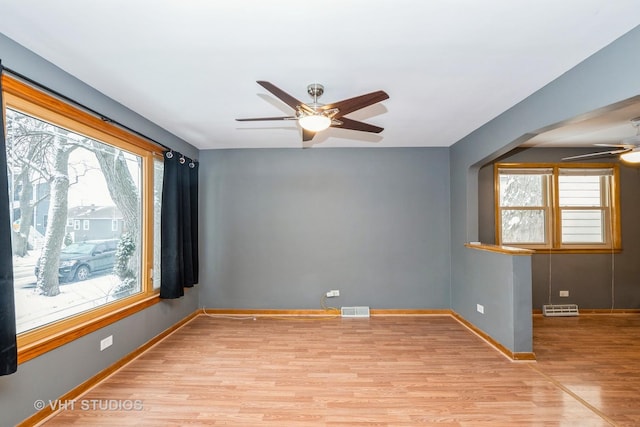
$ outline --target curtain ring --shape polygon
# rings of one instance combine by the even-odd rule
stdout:
[[[193,160],[189,163],[189,167],[193,169],[194,167],[195,169],[195,164]]]
[[[166,158],[170,159],[173,158],[173,153],[170,149],[170,151],[166,153]]]
[[[184,164],[186,161],[185,157],[183,156],[181,156],[179,160],[180,164]]]

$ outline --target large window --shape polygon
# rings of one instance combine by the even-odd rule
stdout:
[[[14,279],[19,356],[21,362],[67,341],[65,337],[82,335],[145,306],[158,297],[153,285],[153,269],[159,265],[153,243],[159,234],[159,222],[153,218],[159,210],[158,171],[162,169],[160,151],[156,146],[10,78],[3,77],[9,186],[11,205]]]
[[[529,165],[525,164],[497,164],[495,168],[496,186],[496,240],[498,244],[518,246],[541,250],[578,251],[611,250],[620,248],[620,232],[618,186],[618,173],[617,166],[609,164],[576,164],[572,165],[544,164]]]

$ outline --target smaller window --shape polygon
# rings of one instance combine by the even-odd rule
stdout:
[[[73,227],[74,225],[74,220],[70,218],[68,218],[67,221],[67,227]]]
[[[518,164],[496,164],[496,241],[500,244],[547,250],[608,250],[620,248],[620,226],[618,218],[617,166],[606,164],[557,165],[553,164],[534,165]]]
[[[111,229],[111,231],[118,231],[118,220],[114,220],[116,219],[112,220]]]
[[[154,218],[153,231],[154,241],[159,244],[154,244],[153,257],[152,281],[154,290],[160,289],[161,275],[161,246],[158,242],[161,242],[161,214],[163,181],[164,165],[164,160],[162,159],[154,158],[154,204],[153,208],[154,212]]]
[[[84,219],[86,220],[83,220],[83,230],[85,230],[85,231],[90,229],[90,221],[88,219]]]
[[[549,246],[549,216],[550,178],[553,169],[545,168],[499,168],[499,175],[499,200],[501,216],[501,240],[510,244],[535,245]]]
[[[74,230],[80,230],[81,226],[81,221],[79,220],[74,220]]]

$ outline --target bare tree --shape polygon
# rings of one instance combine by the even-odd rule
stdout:
[[[78,148],[86,149],[94,154],[107,186],[111,198],[122,214],[129,244],[136,248],[140,248],[140,201],[139,190],[128,167],[128,159],[123,150],[80,136],[61,128],[26,115],[8,110],[9,160],[13,178],[13,190],[19,194],[19,229],[14,232],[14,254],[21,256],[27,255],[29,234],[32,229],[35,205],[48,198],[49,205],[43,246],[37,268],[37,287],[42,295],[54,296],[60,293],[58,273],[61,251],[65,237],[68,209],[68,193],[70,186],[77,182],[89,170],[98,168],[81,161],[69,162],[71,153]],[[118,275],[121,279],[136,280],[140,262],[139,251],[133,251],[133,255],[128,258],[124,266],[120,263]],[[48,183],[48,192],[34,201],[33,189],[34,183]]]
[[[13,174],[13,190],[18,194],[19,208],[18,214],[19,222],[18,230],[13,230],[12,240],[13,246],[13,254],[22,257],[27,256],[29,237],[33,224],[33,215],[35,208],[40,202],[48,197],[48,193],[34,200],[33,193],[33,184],[49,177],[44,167],[46,156],[53,139],[50,125],[27,116],[14,114],[7,123],[8,134],[12,136],[9,140],[8,165]]]
[[[135,248],[140,248],[140,202],[139,191],[132,177],[122,150],[115,147],[105,145],[92,140],[93,151],[99,164],[106,181],[110,196],[122,214],[124,223],[124,230],[132,240]],[[120,279],[135,278],[139,263],[139,251],[135,251],[133,255],[127,261],[127,268],[120,267],[117,272]]]
[[[48,213],[48,222],[45,234],[45,242],[40,258],[37,279],[37,287],[42,295],[53,296],[60,294],[58,272],[60,256],[64,238],[68,208],[68,201],[69,177],[68,173],[70,153],[77,148],[77,145],[68,144],[67,139],[61,135],[55,138],[52,147],[53,170],[50,181],[50,201]]]

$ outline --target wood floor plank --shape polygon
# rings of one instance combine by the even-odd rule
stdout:
[[[581,316],[577,318],[534,318],[534,349],[538,362],[512,362],[450,316],[374,317],[368,319],[256,317],[245,320],[203,315],[194,319],[77,400],[142,402],[140,410],[84,410],[77,403],[74,410],[64,410],[42,424],[47,426],[96,425],[177,426],[222,425],[253,426],[405,426],[428,425],[457,426],[515,426],[534,425],[625,426],[640,425],[640,350],[637,338],[640,327],[640,316]]]
[[[538,359],[537,368],[605,415],[619,426],[640,426],[640,340],[638,340],[640,329],[640,316],[633,314],[621,315],[582,315],[577,317],[559,318],[534,316],[534,349]]]

